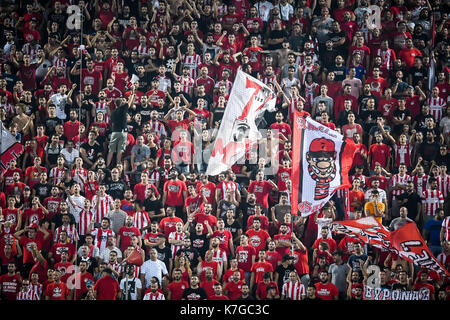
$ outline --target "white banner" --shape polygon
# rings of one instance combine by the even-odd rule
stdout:
[[[272,90],[262,82],[240,70],[238,70],[220,126],[208,164],[206,174],[214,176],[231,168],[231,166],[239,160],[244,157],[250,146],[256,145],[261,136],[255,123],[256,119],[263,115],[266,110],[272,111],[275,107],[276,96]]]
[[[16,139],[3,124],[0,120],[0,128],[1,132],[0,143],[0,175],[1,177],[8,168],[8,165],[11,160],[17,160],[23,152],[24,148],[22,144],[17,141]]]
[[[365,286],[363,300],[383,300],[387,301],[391,300],[395,300],[399,301],[400,300],[404,301],[417,300],[415,301],[423,300],[427,301],[430,300],[430,294],[429,290],[425,288],[415,291],[407,291],[393,290],[377,288],[372,288]]]
[[[294,126],[293,159],[293,172],[292,177],[293,193],[293,200],[295,204],[299,203],[297,208],[293,207],[294,212],[300,212],[302,216],[307,216],[319,210],[332,196],[334,192],[338,189],[351,186],[348,180],[348,172],[351,166],[355,149],[354,143],[337,132],[311,119],[310,117],[304,118],[296,114]]]

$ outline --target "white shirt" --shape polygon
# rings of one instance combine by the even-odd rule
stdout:
[[[159,281],[161,287],[162,283],[162,276],[164,276],[168,274],[168,272],[166,266],[163,261],[162,261],[158,259],[155,261],[149,260],[145,261],[141,268],[141,274],[143,274],[145,278],[145,289],[149,288],[152,277],[156,277]]]
[[[80,155],[78,150],[74,148],[72,148],[72,152],[70,154],[67,149],[68,148],[63,148],[60,153],[64,155],[66,163],[69,164],[73,164],[76,158]]]
[[[137,300],[137,289],[142,289],[142,284],[140,280],[140,279],[133,277],[132,279],[128,279],[128,293],[130,297],[131,300]],[[122,291],[123,295],[124,299],[125,298],[126,290],[126,278],[123,278],[120,283],[120,287]]]
[[[80,222],[80,213],[83,209],[84,207],[85,197],[81,196],[72,196],[73,203],[74,201],[76,205],[77,206],[73,206],[71,202],[70,202],[68,198],[66,201],[68,205],[70,213],[74,216],[76,223],[79,224]]]

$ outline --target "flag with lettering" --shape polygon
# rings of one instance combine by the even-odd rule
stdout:
[[[399,256],[406,260],[411,262],[420,267],[434,270],[442,276],[450,276],[450,272],[445,269],[437,260],[430,251],[416,226],[415,222],[411,222],[406,224],[402,227],[390,233],[392,247],[397,252]]]
[[[17,141],[15,137],[4,127],[3,122],[0,121],[1,134],[0,147],[0,152],[1,156],[0,163],[0,177],[4,174],[8,168],[9,161],[16,160],[21,156],[22,152],[23,154],[24,149],[23,145]]]
[[[391,245],[390,240],[390,234],[388,230],[376,220],[373,216],[369,216],[355,220],[338,221],[331,223],[330,228],[333,233],[347,235],[348,237],[357,239],[366,244],[372,245],[381,248],[390,249]]]
[[[339,189],[351,187],[348,176],[348,173],[351,167],[356,147],[353,141],[349,139],[345,139],[340,133],[326,126],[315,121],[309,116],[305,118],[298,110],[294,113],[293,132],[293,159],[291,179],[292,181],[292,199],[291,204],[293,213],[307,216],[320,210],[330,199],[335,191]]]
[[[214,176],[229,169],[235,163],[243,159],[249,148],[256,145],[258,141],[262,136],[258,130],[255,122],[257,118],[261,117],[266,110],[273,111],[275,107],[276,95],[269,87],[257,79],[239,70],[237,73],[214,144],[208,163],[206,174]]]

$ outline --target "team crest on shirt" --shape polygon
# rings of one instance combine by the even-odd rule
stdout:
[[[53,290],[53,297],[60,297],[62,296],[62,292],[60,288],[59,287],[55,287]]]
[[[259,236],[255,235],[256,236],[252,236],[249,241],[250,243],[253,247],[257,247],[261,244],[261,240]]]

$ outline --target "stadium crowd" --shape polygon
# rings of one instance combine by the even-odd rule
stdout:
[[[432,300],[449,300],[450,280],[431,270],[421,269],[392,253],[330,232],[330,222],[372,216],[392,231],[408,223],[416,223],[431,251],[446,269],[450,267],[449,169],[450,161],[450,81],[449,2],[441,0],[287,0],[85,1],[0,1],[0,115],[2,123],[25,148],[18,160],[9,162],[1,179],[0,214],[1,300],[199,300],[256,300],[277,299],[306,300],[361,300],[373,265],[378,266],[379,287],[394,290],[428,290]],[[291,212],[292,118],[295,109],[353,140],[358,147],[350,174],[352,188],[338,191],[320,211],[306,218]],[[207,158],[218,130],[238,68],[270,86],[277,95],[276,111],[266,113],[257,126],[268,131],[259,144],[270,148],[250,149],[245,159],[217,176],[206,176]],[[128,262],[137,254],[145,261],[140,267]],[[77,26],[77,9],[70,5],[78,5],[83,20]],[[380,16],[380,26],[372,17]]]

